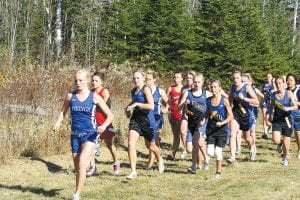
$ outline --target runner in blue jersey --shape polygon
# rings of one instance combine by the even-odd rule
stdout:
[[[207,140],[206,138],[207,144],[207,152],[208,156],[216,156],[216,169],[215,178],[221,178],[222,155],[222,149],[225,147],[227,139],[227,134],[228,124],[233,118],[232,110],[229,102],[227,98],[223,97],[221,93],[221,82],[217,80],[212,82],[211,89],[213,97],[208,98],[207,103],[208,122],[206,129]]]
[[[87,71],[83,69],[76,71],[75,78],[75,83],[76,89],[73,93],[68,93],[65,99],[64,103],[60,112],[58,118],[53,127],[54,132],[58,130],[69,108],[71,112],[71,132],[72,130],[71,139],[72,155],[75,168],[76,176],[76,190],[72,197],[73,200],[80,200],[80,193],[83,187],[86,176],[86,170],[89,163],[89,160],[95,148],[95,145],[98,138],[98,132],[102,132],[112,123],[113,115],[103,99],[89,90],[88,85],[90,78]],[[107,117],[104,123],[100,126],[96,128],[95,114],[96,106],[99,106],[106,115]]]
[[[268,139],[268,133],[270,128],[271,127],[266,124],[266,119],[270,118],[269,117],[270,109],[270,104],[273,87],[272,85],[272,81],[273,77],[271,73],[267,73],[267,81],[264,85],[263,83],[262,92],[264,95],[264,100],[262,105],[263,115],[263,123],[264,133],[262,134],[262,138],[264,139]]]
[[[202,89],[204,80],[203,74],[196,74],[194,78],[194,85],[193,89],[189,90],[190,91],[183,93],[182,100],[186,102],[186,109],[188,124],[188,128],[191,133],[193,137],[192,140],[193,144],[192,157],[192,166],[188,168],[188,172],[195,174],[197,169],[197,165],[199,157],[199,148],[205,161],[204,168],[208,170],[208,157],[207,157],[205,140],[206,136],[205,134],[206,128],[206,122],[205,118],[206,112],[206,105],[207,91]]]
[[[250,129],[252,124],[250,116],[250,108],[251,110],[250,104],[255,106],[259,105],[258,99],[255,93],[252,88],[248,85],[243,84],[242,80],[241,71],[233,71],[233,85],[230,92],[229,97],[232,104],[233,110],[232,108],[234,118],[230,124],[230,149],[231,157],[227,161],[231,163],[235,163],[236,161],[235,155],[236,151],[236,137],[239,130],[243,130],[243,134],[248,146],[249,152],[249,159],[254,161],[255,157],[255,147],[253,144],[253,140],[250,134]]]
[[[292,110],[296,110],[298,107],[292,92],[285,89],[284,79],[282,76],[278,76],[275,80],[277,91],[273,93],[271,100],[271,104],[270,115],[269,121],[272,122],[272,138],[273,142],[277,145],[281,143],[281,134],[282,136],[283,154],[282,165],[286,166],[289,164],[288,159],[290,143],[290,138],[292,134],[293,130],[292,128],[291,113]]]
[[[187,153],[191,153],[192,151],[192,136],[190,132],[187,127],[187,121],[186,108],[183,104],[182,106],[182,102],[180,97],[178,107],[179,111],[182,111],[182,115],[180,128],[181,132],[181,138],[184,149],[181,155],[181,159],[185,159]],[[186,84],[182,89],[182,93],[181,98],[183,94],[184,93],[193,88],[193,85],[194,77],[196,73],[193,71],[188,71],[186,77]]]
[[[164,123],[163,114],[167,112],[166,106],[168,102],[168,97],[166,96],[166,92],[161,88],[155,85],[155,82],[157,78],[157,76],[155,72],[149,69],[146,73],[146,82],[147,86],[151,88],[152,94],[154,101],[154,114],[156,130],[156,136],[155,141],[157,146],[160,147],[161,138],[160,136],[160,132],[162,128]],[[146,169],[148,171],[153,171],[152,167],[155,157],[154,153],[151,151],[149,151],[149,158],[148,165]]]
[[[287,75],[287,81],[288,90],[289,90],[293,93],[296,103],[298,107],[296,110],[292,111],[291,112],[293,124],[293,127],[296,141],[298,149],[297,150],[297,158],[300,159],[300,89],[298,85],[297,87],[297,78],[293,73],[292,75],[291,73]]]
[[[133,78],[135,86],[131,92],[131,96],[132,100],[130,104],[126,108],[127,117],[131,115],[129,126],[128,149],[128,154],[131,167],[131,173],[127,177],[127,179],[132,179],[137,177],[136,166],[137,155],[136,154],[136,144],[139,136],[143,136],[145,140],[146,147],[155,154],[158,164],[159,172],[163,174],[164,168],[163,160],[160,155],[160,151],[155,142],[156,126],[155,122],[154,109],[154,102],[150,87],[149,87],[144,84],[145,78],[145,73],[139,70],[133,73]]]
[[[251,135],[254,147],[255,149],[256,147],[255,143],[256,141],[256,130],[255,132],[256,127],[256,123],[258,115],[258,109],[259,105],[254,105],[250,104],[249,106],[250,120],[251,124],[252,124],[250,128],[250,135]],[[261,105],[262,100],[263,102],[264,96],[260,91],[260,90],[256,88],[253,84],[253,80],[250,74],[251,73],[245,73],[242,75],[242,79],[243,83],[248,85],[251,86],[252,90],[254,91],[258,98]],[[240,145],[239,147],[241,147]],[[239,150],[241,150],[240,148]],[[255,150],[256,152],[256,149]]]

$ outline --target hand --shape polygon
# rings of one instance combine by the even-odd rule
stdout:
[[[288,112],[289,110],[290,112],[290,108],[285,106],[283,106],[282,109],[283,110]]]
[[[128,111],[132,112],[133,110],[137,105],[137,103],[134,103],[128,106],[127,107],[126,111]]]
[[[238,98],[239,96],[240,100],[242,100],[243,101],[245,97],[244,96],[242,93],[239,93]]]
[[[219,127],[223,126],[224,125],[223,122],[216,122],[216,126]]]
[[[100,126],[98,126],[97,129],[98,133],[100,134],[104,132],[107,128],[106,126],[102,125]]]
[[[164,114],[168,112],[168,108],[164,106],[161,108],[162,113],[164,113]]]
[[[52,129],[55,133],[59,128],[61,124],[60,122],[56,122],[53,126]]]
[[[202,118],[204,119],[200,121],[199,123],[202,127],[205,123],[205,118]]]

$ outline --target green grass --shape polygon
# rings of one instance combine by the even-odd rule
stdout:
[[[238,155],[239,161],[236,165],[230,165],[224,162],[222,172],[222,178],[216,181],[213,177],[215,170],[215,160],[212,158],[211,167],[208,171],[201,170],[195,175],[187,174],[186,169],[191,163],[191,157],[189,154],[186,160],[165,161],[166,169],[164,174],[159,174],[157,170],[151,173],[145,171],[147,159],[143,157],[148,153],[143,144],[143,138],[139,139],[138,149],[141,153],[138,159],[138,178],[128,182],[125,177],[130,171],[127,157],[127,153],[123,147],[119,149],[120,156],[122,164],[122,170],[119,176],[112,175],[112,166],[111,157],[107,149],[102,145],[100,158],[97,156],[97,165],[98,171],[96,176],[87,179],[81,198],[86,199],[166,199],[174,200],[193,199],[300,199],[300,160],[296,158],[295,152],[296,148],[295,142],[292,138],[292,148],[290,161],[290,165],[285,167],[280,164],[281,159],[279,154],[276,151],[276,147],[271,140],[257,139],[258,153],[256,162],[250,162],[245,159],[247,155],[245,146],[243,146],[242,154]],[[69,199],[75,187],[75,176],[73,172],[73,167],[70,154],[66,154],[42,158],[25,158],[11,161],[0,168],[0,200],[15,199]],[[169,145],[171,142],[171,137],[165,136],[163,141],[168,144],[161,150],[164,157],[170,152]],[[227,158],[228,154],[228,146],[224,151],[224,157]]]

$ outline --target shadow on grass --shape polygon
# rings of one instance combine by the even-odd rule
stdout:
[[[160,146],[161,149],[170,150],[172,149],[172,145],[168,143],[162,142],[161,141]]]
[[[44,195],[46,197],[52,197],[57,196],[62,189],[56,189],[46,190],[42,188],[32,187],[26,187],[19,185],[8,185],[0,184],[0,188],[8,189],[13,190],[18,190],[24,193],[25,192],[30,192],[39,195]]]
[[[52,162],[46,161],[40,158],[31,157],[33,158],[30,160],[39,161],[45,164],[46,164],[47,167],[49,172],[54,173],[66,173],[68,172],[67,169],[64,169],[60,166]]]
[[[237,159],[238,162],[247,162],[251,163],[249,162],[254,163],[265,163],[270,161],[263,159],[257,159],[253,161],[251,161],[247,158],[242,158],[244,159]]]
[[[148,154],[143,153],[137,150],[136,149],[137,153],[137,157],[145,158],[148,159]],[[120,144],[119,143],[118,147],[127,152],[128,152],[128,147],[124,145]]]

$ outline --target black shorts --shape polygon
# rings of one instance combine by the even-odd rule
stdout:
[[[153,123],[153,125],[151,125],[149,119],[148,120],[147,116],[143,116],[135,117],[133,116],[130,120],[129,126],[129,130],[134,130],[138,132],[140,136],[143,136],[146,140],[151,142],[155,141],[156,134],[156,130]]]
[[[293,131],[292,126],[289,127],[286,121],[284,119],[279,121],[273,122],[272,127],[272,131],[276,131],[280,132],[283,136],[290,137],[292,136]],[[291,124],[291,121],[289,118],[290,122]]]
[[[240,130],[245,131],[249,131],[251,127],[250,118],[249,112],[248,111],[245,113],[241,113],[243,112],[237,109],[235,110],[233,110],[233,115],[235,120],[236,120],[240,127]]]
[[[212,144],[219,147],[224,148],[226,146],[227,140],[227,125],[220,127],[216,129],[210,129],[208,128],[206,132],[207,137],[206,142],[207,140],[207,144]]]

